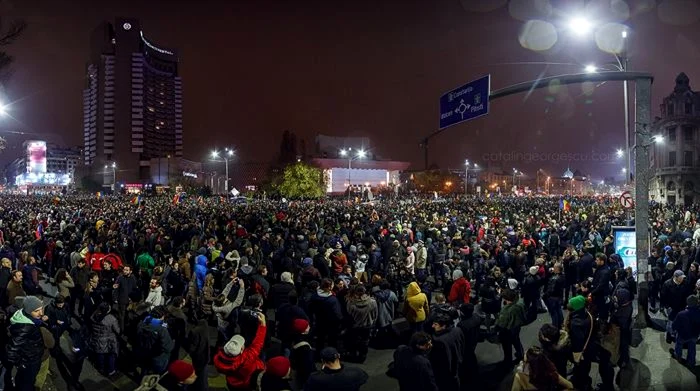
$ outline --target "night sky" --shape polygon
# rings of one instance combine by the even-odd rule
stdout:
[[[145,36],[155,44],[180,50],[184,97],[185,156],[200,161],[213,147],[235,146],[243,163],[275,160],[283,130],[290,129],[311,146],[316,134],[370,137],[375,155],[412,162],[413,168],[423,168],[420,138],[438,128],[438,97],[444,92],[486,74],[492,74],[492,90],[545,75],[579,72],[578,65],[549,65],[541,63],[604,64],[614,57],[600,50],[593,36],[575,39],[562,23],[578,10],[584,1],[499,1],[440,0],[214,1],[155,1],[2,0],[0,13],[7,21],[19,16],[30,24],[26,34],[8,50],[16,57],[13,76],[6,88],[14,119],[2,119],[0,131],[34,133],[23,136],[5,132],[11,147],[0,160],[6,161],[20,153],[16,145],[26,138],[42,138],[65,145],[79,145],[82,141],[82,94],[90,33],[100,21],[122,16],[140,17]],[[489,116],[450,128],[431,145],[431,162],[443,167],[461,168],[465,157],[484,165],[500,154],[494,165],[520,169],[532,176],[539,167],[558,176],[569,164],[546,156],[551,153],[580,154],[585,161],[569,165],[597,177],[619,175],[623,164],[613,158],[615,149],[623,145],[622,84],[610,83],[599,86],[551,88],[493,101]],[[695,1],[606,1],[590,1],[584,11],[602,21],[623,23],[631,28],[630,69],[654,73],[653,104],[655,116],[662,98],[671,92],[676,74],[685,70],[695,88],[700,86],[700,8]],[[540,52],[524,48],[519,40],[527,18],[546,20],[562,28],[552,49]],[[509,153],[540,152],[538,162],[510,161]],[[530,42],[541,43],[547,39],[532,33]]]

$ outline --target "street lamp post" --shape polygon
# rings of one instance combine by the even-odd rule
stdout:
[[[470,167],[470,163],[468,159],[466,160],[465,161],[465,172],[464,191],[465,195],[469,194],[468,193],[469,172]],[[474,162],[473,167],[474,169],[478,169],[478,165]]]
[[[225,193],[228,194],[229,190],[229,162],[230,158],[234,155],[233,149],[227,147],[221,155],[221,159],[225,162],[225,172],[226,176],[225,181]],[[211,154],[213,160],[219,159],[220,157],[219,151],[214,150]]]
[[[517,171],[514,167],[513,170],[513,177],[512,182],[513,190],[512,190],[514,194],[516,191],[516,189],[515,178],[518,173],[518,169]]]
[[[111,190],[114,191],[116,183],[116,162],[114,162],[110,165],[105,165],[105,170],[106,170],[111,167],[112,169],[113,176],[113,180],[111,186]]]
[[[551,195],[550,182],[550,176],[548,176],[546,180],[546,191],[548,195]]]
[[[348,160],[348,198],[350,198],[351,192],[351,165],[353,160],[360,159],[364,158],[366,155],[366,151],[362,150],[363,149],[358,150],[355,156],[351,155],[352,148],[345,149],[340,149],[340,156],[345,157],[347,156]]]

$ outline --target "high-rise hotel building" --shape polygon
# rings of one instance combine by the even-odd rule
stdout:
[[[117,18],[114,24],[104,22],[94,30],[91,39],[91,55],[87,67],[86,87],[83,93],[84,117],[84,161],[96,178],[106,186],[114,182],[148,182],[150,177],[150,166],[153,159],[182,157],[183,147],[182,98],[182,84],[178,72],[178,56],[174,50],[162,47],[148,40],[141,28],[139,20],[130,18]],[[112,171],[112,165],[116,166],[116,175]]]

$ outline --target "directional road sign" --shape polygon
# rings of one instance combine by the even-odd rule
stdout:
[[[488,114],[490,86],[490,74],[479,79],[477,79],[446,93],[440,97],[440,129],[442,129],[461,122],[469,120]]]

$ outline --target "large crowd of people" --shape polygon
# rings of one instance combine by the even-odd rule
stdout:
[[[481,389],[476,345],[486,340],[499,343],[503,351],[502,367],[515,370],[513,390],[590,389],[614,390],[614,368],[629,366],[634,298],[637,292],[635,274],[614,251],[611,227],[627,224],[625,212],[609,197],[570,198],[571,210],[561,211],[559,199],[544,197],[433,200],[417,198],[366,203],[343,201],[254,201],[232,204],[217,197],[172,202],[170,197],[147,197],[136,202],[125,196],[68,195],[60,197],[2,195],[0,201],[0,321],[9,333],[0,333],[3,390],[43,390],[52,359],[70,389],[86,389],[79,380],[86,359],[107,378],[125,373],[138,383],[154,379],[166,390],[207,391],[211,363],[226,379],[228,390],[358,390],[370,379],[361,366],[374,349],[394,349],[394,359],[387,371],[402,390],[448,391]],[[700,277],[700,227],[694,207],[651,206],[653,242],[650,300],[652,311],[663,311],[669,320],[666,335],[671,355],[688,366],[695,366],[695,342],[700,335],[700,313],[696,285]],[[521,328],[546,312],[551,320],[539,329],[539,345],[525,349],[520,340]],[[602,383],[593,386],[590,374],[592,362],[596,362]],[[153,389],[155,383],[143,382],[141,390]],[[46,292],[52,284],[57,294]]]

